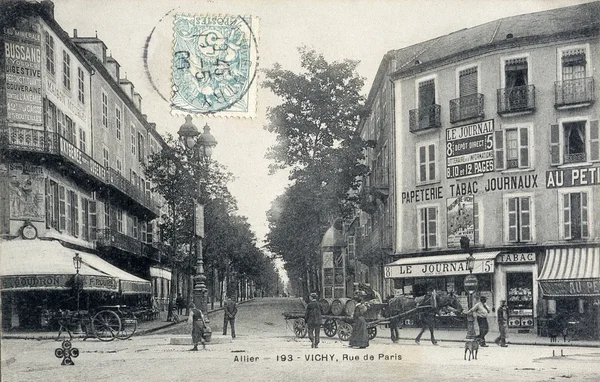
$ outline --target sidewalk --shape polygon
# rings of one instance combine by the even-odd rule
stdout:
[[[563,342],[562,336],[557,337],[557,342],[550,342],[550,337],[540,337],[534,332],[530,333],[509,333],[507,337],[507,345],[530,345],[564,347],[596,347],[600,348],[600,340],[570,340],[567,337],[567,342]],[[452,330],[436,329],[434,333],[436,340],[446,342],[465,342],[466,330]],[[400,340],[414,340],[420,331],[418,328],[406,327],[399,330]],[[494,340],[498,335],[498,331],[490,331],[486,336],[486,341],[489,346],[496,346]],[[390,338],[390,333],[389,329],[379,326],[378,329],[377,338]],[[427,329],[422,336],[420,341],[422,345],[431,344],[429,331]]]
[[[167,311],[163,311],[159,313],[159,318],[151,321],[139,322],[135,334],[135,336],[150,334],[154,332],[178,324],[167,320]],[[1,339],[18,339],[41,340],[55,340],[59,331],[22,331],[16,330],[14,331],[1,333]],[[213,309],[208,311],[209,314],[223,310],[223,307],[216,307]],[[86,336],[82,333],[73,334],[74,338],[83,338]],[[187,321],[187,316],[180,316],[179,324]],[[247,300],[237,302],[238,305],[244,304],[254,299],[249,299]],[[68,339],[68,333],[64,333],[60,335],[62,339]]]

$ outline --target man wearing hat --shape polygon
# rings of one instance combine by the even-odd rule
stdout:
[[[309,299],[310,300],[306,307],[306,312],[304,318],[308,328],[308,335],[311,341],[311,348],[317,348],[320,341],[320,327],[322,318],[321,315],[321,307],[317,300],[317,293],[311,293]]]
[[[489,328],[487,318],[487,316],[490,311],[489,307],[486,304],[487,299],[485,296],[481,296],[480,301],[476,304],[471,309],[467,311],[467,314],[474,314],[477,320],[477,323],[479,327],[479,335],[476,337],[483,348],[489,346],[486,344],[485,337],[488,332]]]
[[[497,319],[499,330],[500,335],[495,341],[496,344],[502,347],[507,347],[506,342],[506,336],[508,316],[508,310],[506,300],[501,300],[500,305],[497,311]]]

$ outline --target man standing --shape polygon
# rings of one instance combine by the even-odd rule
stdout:
[[[227,326],[229,322],[231,326],[231,330],[232,338],[236,338],[235,329],[235,317],[237,313],[238,308],[236,302],[232,300],[230,296],[228,296],[224,304],[224,318],[223,331],[223,335],[227,335]]]
[[[496,344],[502,347],[507,347],[506,342],[507,321],[508,319],[508,309],[506,304],[506,300],[501,300],[500,305],[497,311],[497,318],[500,335],[495,341]]]
[[[489,329],[487,318],[487,315],[490,311],[486,304],[487,299],[485,296],[481,296],[480,301],[467,311],[467,314],[475,314],[479,328],[479,334],[476,338],[480,341],[480,346],[484,347],[488,346],[485,341],[485,335],[488,333]]]
[[[181,294],[182,293],[178,293],[175,303],[178,311],[179,316],[180,315],[182,315],[184,307],[185,307],[185,302]]]
[[[307,325],[308,331],[308,335],[311,341],[311,348],[317,348],[320,341],[320,327],[322,318],[321,315],[321,307],[317,300],[317,293],[311,293],[309,298],[310,300],[306,307],[306,311],[304,319]]]

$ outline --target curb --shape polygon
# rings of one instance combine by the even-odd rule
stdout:
[[[519,341],[515,342],[507,341],[506,343],[509,345],[520,345],[536,346],[559,347],[577,347],[596,348],[600,348],[600,344],[574,343],[570,342],[566,343],[559,343],[535,342],[525,342]],[[455,339],[451,339],[435,338],[439,341],[447,342],[464,343],[465,341],[464,339],[460,340]],[[400,340],[414,341],[414,338],[403,337],[399,337],[399,341]],[[423,342],[430,342],[430,340],[422,339]]]

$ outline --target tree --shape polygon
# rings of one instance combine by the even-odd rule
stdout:
[[[290,179],[293,183],[280,198],[275,201],[268,215],[270,231],[267,237],[268,248],[287,262],[285,266],[291,277],[302,277],[307,293],[309,288],[318,289],[319,246],[322,235],[336,218],[352,216],[359,200],[357,191],[360,185],[360,179],[369,170],[361,162],[366,144],[361,138],[357,129],[359,120],[364,114],[364,98],[360,93],[365,80],[356,73],[357,61],[347,60],[329,63],[324,57],[313,50],[304,47],[299,48],[302,73],[295,73],[284,69],[278,64],[265,71],[266,80],[262,83],[283,101],[278,105],[268,109],[269,123],[265,129],[276,134],[277,143],[267,152],[267,158],[272,159],[271,172],[285,168],[290,169]]]

